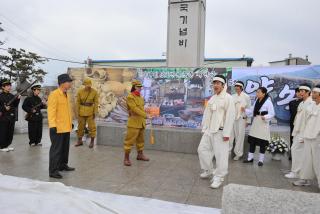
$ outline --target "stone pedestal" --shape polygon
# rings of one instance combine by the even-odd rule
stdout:
[[[249,186],[233,184],[229,184],[223,188],[222,205],[222,214],[249,214],[253,213],[266,214],[296,214],[301,213],[316,214],[320,213],[320,195],[316,193],[310,193],[287,190],[277,189],[262,187]]]
[[[22,109],[22,105],[24,101],[26,98],[26,96],[22,96],[20,100],[20,102],[18,108],[18,121],[16,121],[15,128],[15,133],[27,133],[28,131],[28,123],[25,119],[26,112]]]
[[[164,151],[171,152],[176,152],[192,154],[197,154],[197,149],[201,139],[202,135],[201,131],[198,129],[174,128],[166,127],[154,127],[153,131],[155,142],[152,146],[149,142],[150,140],[150,127],[147,127],[145,133],[145,149]],[[97,144],[101,145],[114,146],[118,146],[122,148],[127,129],[125,124],[100,122],[97,125]],[[288,127],[272,126],[271,129],[271,133],[276,133],[287,139],[289,138],[289,131]],[[246,135],[244,146],[244,155],[246,156],[249,149],[249,145],[247,142],[247,133]],[[246,130],[249,131],[249,128]]]

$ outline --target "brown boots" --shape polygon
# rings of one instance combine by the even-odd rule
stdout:
[[[149,161],[149,157],[148,159],[143,153],[143,151],[138,151],[137,160],[144,161]]]
[[[91,138],[91,142],[90,140],[89,148],[93,148],[94,144],[94,139],[96,138],[92,137]]]
[[[78,140],[76,144],[75,143],[75,147],[82,146],[83,145],[82,138],[83,137],[79,138],[78,139]]]
[[[131,166],[132,164],[129,157],[130,153],[131,152],[125,152],[124,161],[124,165],[127,166]],[[143,151],[138,151],[137,160],[142,161],[149,161],[149,157],[148,159],[143,153]]]
[[[129,152],[125,152],[124,163],[125,166],[131,166],[131,162],[129,158],[129,154],[131,154]]]
[[[83,145],[82,138],[78,138],[78,140],[76,144],[75,143],[75,147],[82,146]],[[89,148],[93,148],[94,146],[94,142],[95,138],[93,137],[91,137],[91,142],[90,140]]]

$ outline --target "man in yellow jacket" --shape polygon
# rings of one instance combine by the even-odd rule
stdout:
[[[78,141],[75,145],[75,146],[79,146],[83,145],[82,138],[84,135],[84,131],[86,124],[87,123],[88,123],[89,133],[91,140],[89,146],[89,148],[93,148],[94,144],[94,140],[96,136],[96,130],[95,115],[97,115],[98,111],[98,94],[96,90],[91,87],[92,83],[90,79],[86,78],[83,82],[83,84],[85,88],[79,90],[77,94],[77,99],[76,106],[78,114],[78,129],[77,133],[78,137]]]
[[[145,131],[147,114],[144,109],[144,100],[140,94],[142,86],[141,82],[137,80],[132,82],[132,88],[130,93],[127,98],[127,104],[129,116],[127,126],[127,133],[124,144],[125,157],[124,158],[124,166],[131,166],[131,162],[129,157],[133,144],[136,144],[137,152],[138,150],[137,160],[146,161],[150,160],[143,154],[144,146],[144,135]]]
[[[58,80],[59,88],[50,93],[48,100],[47,108],[48,112],[48,120],[50,131],[50,136],[51,144],[49,156],[49,176],[54,178],[61,179],[62,177],[59,171],[72,171],[76,168],[69,167],[68,164],[70,133],[72,129],[72,123],[71,108],[68,95],[67,94],[67,90],[71,88],[71,84],[72,80],[68,74],[62,74],[58,76]]]

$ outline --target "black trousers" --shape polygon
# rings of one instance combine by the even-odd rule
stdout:
[[[14,131],[15,125],[15,121],[3,120],[4,121],[0,121],[0,149],[6,148],[10,145],[11,145],[13,138]]]
[[[50,129],[50,135],[51,145],[49,155],[49,173],[54,173],[68,164],[69,149],[70,139],[70,132],[64,133],[56,133],[56,131],[52,129]]]
[[[293,138],[292,133],[294,128],[294,124],[292,123],[290,123],[290,149],[293,143]]]
[[[34,143],[35,144],[39,144],[41,142],[42,136],[42,131],[43,127],[42,120],[38,121],[29,121],[28,124],[28,129],[29,143],[30,145]]]
[[[260,148],[260,153],[263,154],[265,153],[267,147],[269,142],[266,140],[261,139],[254,137],[253,137],[249,135],[248,138],[248,142],[250,145],[249,152],[251,153],[255,153],[256,146],[259,146]]]

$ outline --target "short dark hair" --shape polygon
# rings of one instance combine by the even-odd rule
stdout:
[[[220,74],[214,76],[217,77],[222,78],[225,82],[225,83],[221,83],[223,84],[227,83],[226,82],[226,80],[225,76],[224,76]],[[213,82],[213,81],[212,80],[212,82]]]
[[[296,89],[295,87],[295,93],[301,92],[300,91],[299,87],[298,86]]]
[[[132,85],[131,90],[131,92],[134,92],[136,90],[134,85],[133,87]]]
[[[236,81],[236,85],[238,83],[242,84],[242,86],[235,85],[235,87],[240,87],[242,91],[243,89],[244,91],[244,83],[241,81]]]
[[[302,83],[304,84],[300,84],[299,87],[301,86],[305,86],[311,89],[311,85],[307,83]],[[308,90],[302,89],[303,90],[307,91]]]
[[[240,84],[244,85],[244,82],[243,82],[239,80],[237,81],[236,82],[236,83],[240,83]]]
[[[311,94],[311,85],[307,83],[302,83],[304,84],[300,84],[299,87],[301,86],[305,86],[310,88],[310,90],[303,89],[299,89],[299,91],[303,90],[304,91],[307,93],[308,93],[309,97]]]
[[[260,87],[256,90],[261,90],[261,92],[267,95],[268,90],[267,92],[267,88],[263,87]]]

